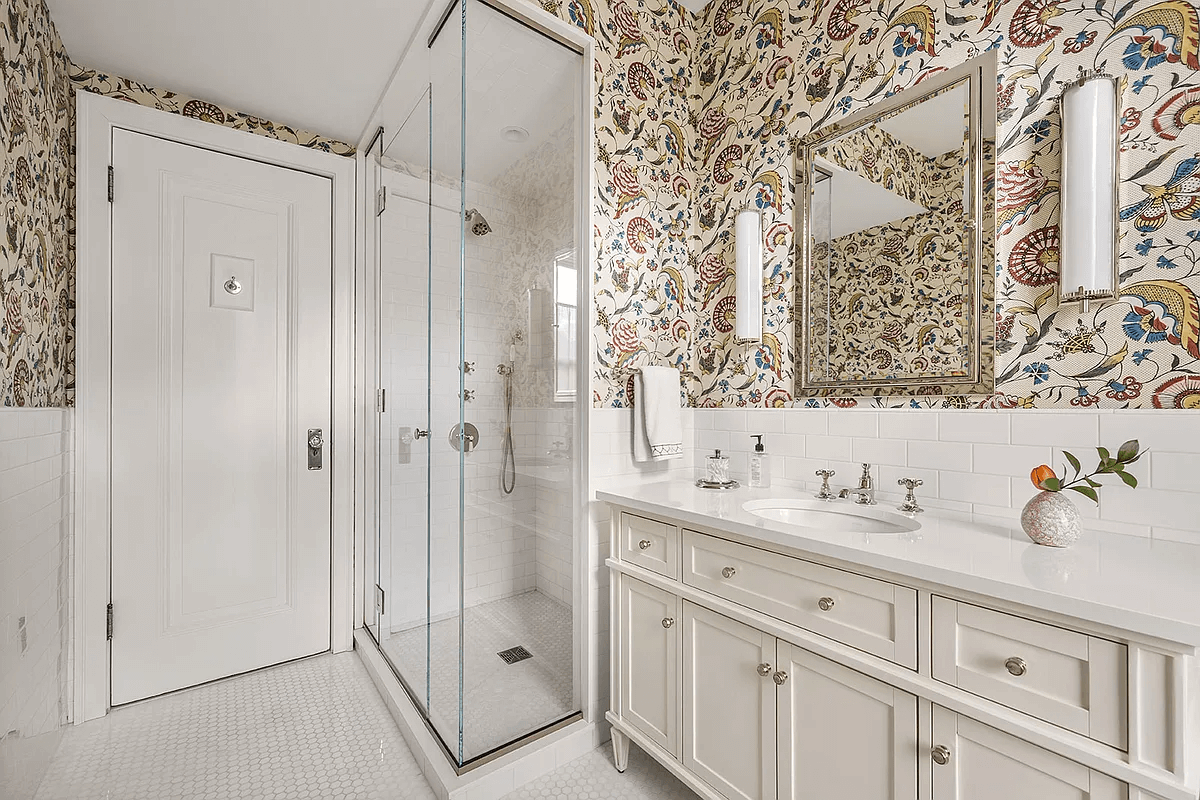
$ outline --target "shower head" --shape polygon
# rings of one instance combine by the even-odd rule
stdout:
[[[477,209],[469,209],[466,214],[466,222],[468,223],[473,234],[480,237],[485,236],[491,232],[491,226]]]

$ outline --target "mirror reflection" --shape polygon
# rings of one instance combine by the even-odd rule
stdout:
[[[908,89],[904,104],[855,117],[812,135],[802,147],[800,185],[808,203],[802,203],[803,261],[798,339],[803,345],[796,394],[973,393],[991,390],[982,385],[992,359],[982,357],[984,306],[990,307],[992,269],[982,269],[981,239],[990,237],[991,223],[976,237],[977,208],[987,207],[980,192],[981,164],[992,143],[984,144],[977,111],[980,86],[969,71],[933,90]]]

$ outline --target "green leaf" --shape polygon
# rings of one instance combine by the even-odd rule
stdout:
[[[1118,459],[1123,462],[1127,462],[1131,459],[1135,458],[1138,454],[1140,446],[1137,439],[1127,441],[1121,445],[1118,451]]]
[[[1094,502],[1098,503],[1098,496],[1094,488],[1083,486],[1073,486],[1068,488],[1070,489],[1084,495]]]
[[[1122,470],[1119,474],[1124,483],[1132,488],[1136,488],[1138,484],[1136,476]]]
[[[1106,448],[1102,447],[1098,447],[1097,450],[1099,454],[1100,458],[1101,465],[1110,460],[1111,458],[1110,451]]]
[[[1085,478],[1086,483],[1090,486],[1094,488],[1099,488],[1102,484],[1090,478]]]
[[[1059,491],[1061,487],[1061,480],[1055,477],[1047,478],[1042,481],[1042,488],[1051,491]]]
[[[1081,472],[1081,464],[1078,458],[1071,453],[1066,451],[1063,451],[1064,456],[1072,466],[1076,476]]]

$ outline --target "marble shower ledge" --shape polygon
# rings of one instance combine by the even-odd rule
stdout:
[[[702,490],[683,480],[605,484],[596,492],[599,500],[634,511],[727,532],[768,545],[774,544],[844,562],[958,589],[1194,647],[1200,647],[1200,546],[1089,530],[1067,550],[1033,545],[1016,521],[992,517],[955,515],[941,510],[928,510],[917,517],[922,527],[914,534],[870,534],[820,531],[767,520],[742,509],[744,502],[772,498],[811,498],[811,494],[791,488],[742,489],[719,493]],[[878,507],[892,510],[885,500]]]

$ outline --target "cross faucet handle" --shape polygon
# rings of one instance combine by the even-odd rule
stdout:
[[[915,497],[915,488],[923,485],[923,480],[912,478],[900,478],[897,483],[907,489],[907,493],[903,501],[899,506],[899,510],[906,512],[917,513],[923,512],[924,509],[919,506]]]
[[[831,469],[820,469],[815,471],[815,474],[823,479],[822,485],[819,491],[815,496],[817,499],[828,500],[835,499],[836,496],[831,489],[829,483],[829,479],[837,473]]]

